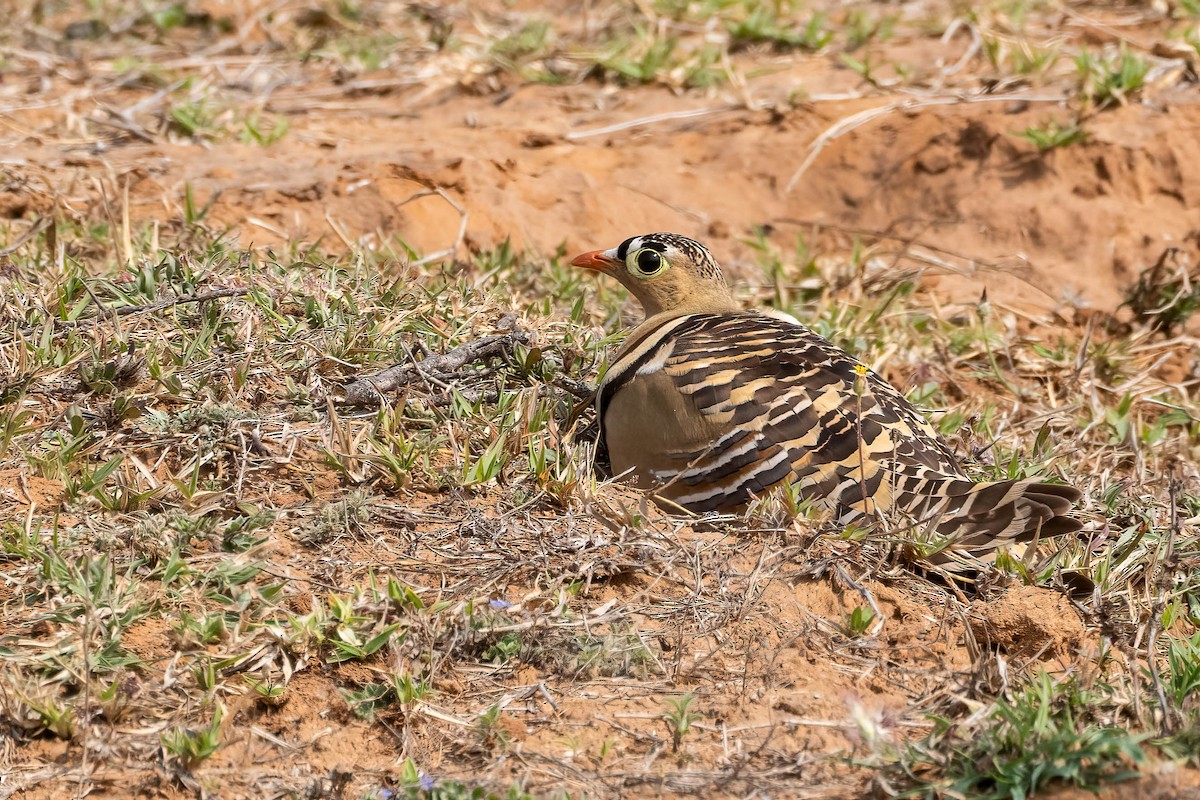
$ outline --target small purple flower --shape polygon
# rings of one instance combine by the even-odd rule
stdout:
[[[492,599],[490,603],[491,608],[498,610],[504,610],[512,607],[512,603],[506,600],[500,599]]]
[[[385,788],[380,788],[380,796],[381,800],[393,800],[395,797],[395,792],[389,789]]]
[[[421,773],[419,781],[419,788],[425,792],[432,791],[436,784],[436,780],[430,775],[425,773]]]

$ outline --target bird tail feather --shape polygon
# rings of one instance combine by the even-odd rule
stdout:
[[[979,483],[950,477],[928,495],[929,501],[917,513],[918,518],[925,520],[938,540],[947,543],[945,556],[964,554],[987,560],[1001,547],[1059,536],[1078,531],[1083,523],[1069,514],[1083,493],[1071,486],[1040,482],[1035,479],[1008,480]],[[933,558],[935,562],[945,563],[944,558]]]

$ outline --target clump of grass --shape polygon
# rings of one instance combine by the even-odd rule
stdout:
[[[553,81],[557,80],[557,76],[546,71],[544,67],[545,61],[553,52],[554,29],[550,23],[544,20],[528,20],[518,30],[492,42],[489,47],[489,56],[499,67],[516,72],[526,79],[534,80]],[[541,65],[540,69],[535,64]]]
[[[1086,140],[1087,132],[1078,121],[1065,124],[1052,121],[1041,126],[1031,126],[1015,135],[1033,144],[1043,154],[1053,150],[1066,147]]]
[[[1032,42],[1025,37],[1014,43],[1007,37],[995,37],[989,36],[983,38],[983,51],[993,69],[1003,74],[1014,74],[1030,81],[1041,81],[1047,79],[1062,59],[1063,55],[1059,47]]]
[[[984,718],[969,730],[962,730],[950,720],[938,719],[935,730],[928,738],[908,746],[900,761],[909,776],[925,765],[935,766],[940,776],[930,781],[918,781],[909,796],[939,796],[946,793],[983,800],[1006,800],[1035,795],[1043,786],[1060,781],[1093,791],[1103,784],[1137,777],[1137,766],[1147,758],[1142,745],[1147,737],[1133,734],[1124,728],[1099,724],[1091,718],[1094,707],[1111,703],[1111,698],[1098,695],[1112,690],[1101,687],[1086,690],[1075,677],[1058,682],[1043,672],[1010,700],[998,700]]]
[[[781,49],[793,48],[816,52],[830,44],[834,37],[834,30],[826,16],[819,12],[815,13],[801,26],[790,20],[781,20],[775,11],[779,4],[758,2],[742,4],[742,15],[725,23],[730,36],[730,46],[735,49],[753,44],[765,43]]]
[[[1170,335],[1172,331],[1184,326],[1200,307],[1200,267],[1189,264],[1186,255],[1179,248],[1167,248],[1153,265],[1140,273],[1135,284],[1127,290],[1123,305],[1129,308],[1138,319],[1148,324],[1155,330]]]
[[[689,88],[711,86],[723,80],[716,66],[721,53],[716,47],[705,45],[694,48],[684,48],[678,39],[669,35],[664,36],[647,27],[636,24],[631,34],[614,38],[595,59],[596,65],[607,75],[624,84],[652,83],[660,80]]]
[[[1125,49],[1109,55],[1100,54],[1084,49],[1075,59],[1079,85],[1079,95],[1086,106],[1099,110],[1115,105],[1124,104],[1134,97],[1143,87],[1149,68],[1148,62],[1140,56]]]
[[[348,535],[352,536],[362,531],[372,517],[370,493],[358,488],[342,499],[325,505],[314,518],[300,528],[297,535],[300,541],[311,546],[323,546],[335,541],[342,536]]]
[[[224,707],[218,706],[209,725],[200,729],[186,728],[177,728],[164,733],[161,738],[164,751],[176,760],[184,770],[191,771],[195,769],[214,754],[222,743],[222,723],[224,715]]]
[[[636,631],[614,626],[613,630],[603,634],[554,635],[541,638],[525,649],[525,656],[529,662],[542,668],[575,678],[646,677],[660,670],[659,658],[654,649]]]

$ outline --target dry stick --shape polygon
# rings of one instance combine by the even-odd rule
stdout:
[[[701,213],[689,210],[680,206],[675,205],[665,200],[636,187],[624,183],[618,182],[616,185],[627,190],[641,195],[653,201],[658,203],[679,214],[691,218],[704,225],[709,225],[712,219],[706,214]]]
[[[468,211],[453,199],[440,187],[433,187],[429,189],[417,192],[396,206],[398,208],[418,199],[428,196],[435,195],[440,197],[460,214],[460,225],[455,241],[449,248],[429,254],[409,265],[413,267],[420,266],[431,262],[454,257],[463,244],[466,233],[469,215]]]
[[[1071,8],[1065,3],[1056,3],[1055,8],[1078,22],[1084,27],[1091,27],[1116,38],[1124,44],[1130,45],[1146,52],[1153,52],[1153,45],[1128,35],[1101,21],[1087,16]],[[1139,17],[1133,24],[1145,22],[1144,18]]]
[[[876,119],[896,111],[908,111],[928,107],[966,103],[997,102],[1063,102],[1064,96],[1005,94],[1001,95],[966,95],[897,101],[856,113],[841,119],[822,133],[810,144],[808,155],[786,185],[784,194],[789,194],[823,149],[836,139]]]
[[[585,400],[590,404],[595,396],[596,390],[587,384],[565,376],[555,376],[552,383],[556,386],[577,398]]]
[[[86,715],[91,713],[90,703],[91,681],[89,651],[90,622],[93,609],[89,601],[85,606],[82,629],[81,650],[83,673],[82,677],[83,687],[83,705]],[[80,772],[77,788],[77,796],[84,797],[84,782],[88,779],[89,761],[90,718],[85,716],[80,729],[82,751],[80,761]]]
[[[669,112],[636,119],[588,130],[566,133],[565,138],[571,141],[618,132],[629,129],[660,122],[696,118],[740,109],[744,106],[740,103],[730,103],[725,105],[680,111]]]
[[[118,317],[141,313],[151,313],[187,303],[198,303],[228,297],[247,295],[254,290],[249,287],[228,287],[190,295],[164,300],[144,305],[126,306],[116,308],[100,307],[98,315],[84,319],[71,321],[56,321],[56,326],[67,330],[94,323],[108,314]]]
[[[305,100],[335,96],[339,97],[356,92],[380,92],[384,90],[401,89],[423,85],[425,81],[418,76],[393,79],[384,79],[355,81],[333,87],[284,92],[280,92],[280,102],[291,100]],[[308,105],[284,107],[276,105],[273,98],[263,107],[273,113],[284,113],[308,108]]]
[[[154,143],[158,140],[142,126],[130,120],[124,119],[119,112],[103,105],[103,110],[110,115],[111,119],[105,119],[94,117],[88,118],[89,122],[124,132],[146,143]]]
[[[1148,630],[1146,659],[1152,683],[1162,714],[1160,729],[1164,735],[1169,735],[1177,729],[1172,708],[1168,706],[1158,666],[1157,642],[1158,626],[1166,597],[1160,593],[1158,598],[1153,598],[1149,616],[1147,622]],[[1177,495],[1181,487],[1176,469],[1173,465],[1169,470],[1168,481],[1169,521],[1168,534],[1164,557],[1160,561],[1164,571],[1155,576],[1155,583],[1161,585],[1166,582],[1164,572],[1174,566],[1174,548],[1180,529]]]
[[[879,229],[856,226],[850,226],[817,219],[807,219],[785,216],[773,218],[770,223],[803,227],[808,226],[877,239],[897,242],[909,248],[916,246],[944,256],[998,270],[1010,269],[1000,260],[983,258],[967,254],[924,241],[918,236],[903,235],[892,232],[893,227],[904,222],[925,223],[924,231],[941,221],[934,219],[923,219],[914,217],[898,220],[886,229]],[[1018,256],[1013,260],[1027,262],[1025,258]]]
[[[366,406],[378,405],[383,395],[408,385],[416,380],[431,377],[443,380],[451,377],[466,364],[478,360],[510,353],[516,344],[528,344],[531,335],[529,331],[516,331],[510,333],[487,336],[477,340],[465,343],[443,354],[432,355],[418,362],[395,365],[374,375],[358,379],[346,385],[344,401],[347,405]]]
[[[849,574],[841,564],[835,564],[835,570],[839,578],[846,585],[856,590],[867,602],[876,617],[868,634],[875,637],[885,624],[884,617],[872,593],[867,588],[851,578]]]
[[[33,224],[26,232],[19,236],[13,244],[7,247],[0,249],[0,257],[8,256],[15,252],[26,243],[33,238],[42,230],[52,223],[52,217],[48,216],[43,216],[34,222]]]
[[[982,46],[982,38],[978,26],[967,21],[961,17],[957,17],[949,25],[941,38],[940,43],[947,46],[960,29],[966,29],[971,38],[970,44],[959,59],[952,65],[948,67],[944,66],[939,67],[939,73],[937,81],[937,88],[941,88],[944,84],[946,78],[950,77],[959,72],[977,55]]]

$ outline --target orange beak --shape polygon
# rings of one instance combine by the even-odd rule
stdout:
[[[607,273],[612,266],[618,262],[605,255],[605,251],[599,250],[584,253],[574,258],[571,262],[572,266],[584,268]]]

